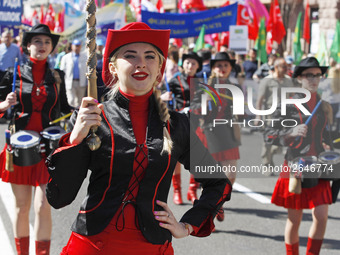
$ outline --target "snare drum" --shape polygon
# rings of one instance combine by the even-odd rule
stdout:
[[[340,153],[333,151],[331,151],[321,152],[318,158],[320,163],[321,163],[322,169],[321,179],[332,180],[334,181],[340,179],[340,169],[339,171],[340,165]],[[322,165],[325,164],[327,165]]]
[[[10,141],[13,151],[13,164],[20,166],[30,166],[36,164],[41,160],[40,147],[40,141],[41,139],[38,133],[34,131],[22,130],[17,132],[11,136]]]
[[[58,148],[58,144],[60,139],[66,132],[64,129],[59,126],[50,126],[52,127],[45,128],[41,133],[43,139],[43,143],[45,144],[46,155],[48,155],[52,152],[57,148]]]
[[[291,164],[291,172],[296,173],[301,173],[301,176],[302,188],[311,188],[317,185],[318,184],[318,180],[321,176],[321,172],[318,166],[318,158],[315,156],[306,156],[302,157],[299,157],[295,158]]]

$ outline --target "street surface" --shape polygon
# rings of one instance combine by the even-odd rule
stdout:
[[[189,237],[182,239],[174,239],[173,244],[176,255],[205,255],[209,254],[220,255],[262,255],[285,254],[284,237],[284,230],[287,214],[285,209],[271,204],[270,199],[279,173],[269,177],[260,173],[250,174],[239,173],[234,188],[231,200],[224,205],[225,219],[222,223],[215,220],[216,231],[206,238]],[[64,208],[57,210],[52,209],[53,229],[51,248],[51,255],[57,255],[66,244],[70,235],[70,227],[76,215],[82,200],[85,196],[87,183],[85,181],[76,199],[72,204]],[[12,255],[16,254],[11,220],[14,212],[14,202],[12,192],[9,184],[0,182],[0,255]],[[321,255],[333,255],[340,254],[340,198],[337,202],[329,207],[329,219],[324,241],[322,246]],[[240,148],[241,158],[238,166],[260,166],[260,158],[262,139],[261,133],[253,133],[243,130],[242,135],[242,144]],[[189,175],[187,171],[182,171],[182,188],[185,205],[177,206],[172,203],[172,188],[169,194],[169,204],[178,220],[191,205],[186,199],[186,193],[189,182]],[[309,228],[312,221],[311,210],[305,210],[300,228],[300,254],[305,254]],[[31,233],[30,254],[34,254],[34,243],[33,232],[34,216],[32,208],[30,217]],[[0,141],[1,149],[4,145],[4,134],[7,124],[0,124]],[[277,155],[273,158],[278,167],[283,163],[283,155]]]

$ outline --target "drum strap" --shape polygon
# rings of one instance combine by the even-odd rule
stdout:
[[[56,83],[57,91],[58,95],[59,95],[61,80],[60,76],[57,70],[53,69],[51,69],[51,71],[55,79]]]

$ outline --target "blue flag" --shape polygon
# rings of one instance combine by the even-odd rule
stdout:
[[[151,28],[156,29],[171,29],[170,36],[172,38],[182,38],[198,36],[204,23],[206,25],[205,34],[209,34],[227,31],[229,31],[229,25],[236,25],[237,15],[237,10],[238,4],[236,3],[231,5],[211,10],[203,11],[192,13],[177,14],[171,13],[160,13],[145,11],[142,10],[142,22],[148,24]]]
[[[22,0],[14,0],[10,1],[6,0],[0,0],[0,26],[7,25],[13,26],[14,25],[21,25],[21,18],[23,10],[23,5]]]

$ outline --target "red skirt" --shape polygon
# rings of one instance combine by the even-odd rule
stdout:
[[[211,154],[215,160],[219,162],[227,160],[236,160],[240,159],[239,148],[240,147],[236,147],[227,150]],[[208,146],[207,139],[204,133],[202,128],[198,127],[196,130],[196,134],[199,138],[204,146],[209,149]]]
[[[173,255],[174,251],[171,243],[167,242],[162,245],[155,245],[148,242],[142,234],[140,230],[136,229],[130,229],[125,227],[122,231],[117,231],[112,220],[106,229],[102,232],[96,235],[90,236],[85,236],[72,232],[72,233],[67,245],[63,249],[60,255],[109,255],[113,254],[126,255],[136,254],[143,255]]]
[[[283,171],[280,176],[276,183],[273,193],[271,202],[277,206],[281,206],[285,208],[296,209],[298,210],[303,209],[311,209],[323,204],[332,204],[332,198],[331,189],[329,181],[319,179],[319,181],[317,185],[311,188],[302,188],[301,194],[297,194],[289,192],[289,172]],[[288,167],[284,169],[290,170]],[[287,166],[285,162],[284,166]]]
[[[24,185],[28,185],[36,187],[37,186],[48,183],[49,176],[45,162],[45,157],[41,161],[34,165],[30,166],[21,166],[13,165],[15,171],[10,172],[5,169],[6,159],[6,146],[0,154],[0,178],[2,178],[2,181],[15,184]]]

